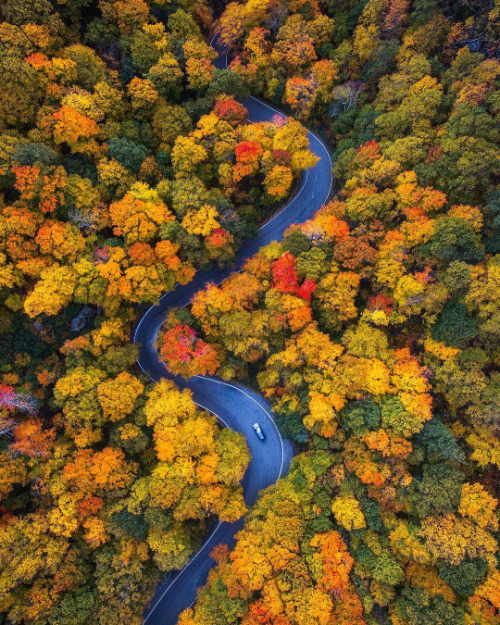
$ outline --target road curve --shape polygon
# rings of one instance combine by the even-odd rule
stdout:
[[[172,379],[182,388],[191,388],[195,403],[218,417],[224,425],[242,433],[245,437],[252,458],[242,483],[246,503],[250,508],[255,502],[260,490],[274,483],[287,471],[293,452],[291,442],[282,439],[274,422],[269,404],[261,396],[237,384],[229,384],[213,377],[195,376],[188,380],[170,374],[160,360],[155,347],[156,338],[169,308],[187,305],[195,293],[209,283],[219,283],[231,273],[241,268],[245,260],[253,255],[263,246],[282,237],[285,230],[293,223],[300,223],[310,218],[329,198],[333,183],[331,156],[325,144],[314,133],[308,132],[310,148],[320,159],[316,165],[305,172],[295,195],[279,212],[261,227],[256,237],[244,243],[237,253],[234,265],[229,268],[198,271],[191,282],[166,293],[161,297],[159,305],[153,306],[140,318],[133,335],[133,341],[140,345],[138,365],[156,382],[162,377]],[[173,575],[164,583],[159,585],[150,607],[145,614],[144,621],[147,625],[175,625],[181,612],[195,601],[197,588],[205,583],[208,573],[214,562],[209,554],[217,544],[233,545],[235,534],[243,527],[243,519],[235,523],[218,523],[201,548],[181,571]],[[271,121],[274,115],[284,115],[251,95],[244,104],[248,110],[250,122]],[[258,420],[266,434],[266,440],[261,442],[254,433],[251,425]],[[226,57],[222,55],[214,62],[219,68],[226,67]]]

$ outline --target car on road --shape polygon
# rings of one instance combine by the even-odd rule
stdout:
[[[265,440],[265,435],[259,423],[255,422],[252,426],[258,437],[261,441]]]

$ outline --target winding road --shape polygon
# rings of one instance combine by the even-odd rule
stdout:
[[[224,425],[242,433],[245,437],[252,458],[242,483],[246,505],[251,507],[257,499],[259,491],[276,482],[288,469],[293,453],[292,443],[282,438],[274,422],[269,404],[261,396],[237,384],[229,384],[213,377],[195,376],[187,380],[170,374],[160,360],[155,347],[156,338],[169,308],[187,305],[195,293],[209,283],[219,283],[234,271],[241,269],[244,262],[266,244],[281,239],[285,230],[293,223],[300,223],[310,218],[329,198],[333,187],[332,160],[327,147],[314,133],[308,132],[310,148],[320,159],[316,165],[305,172],[296,193],[289,203],[261,227],[258,235],[245,243],[238,251],[234,265],[230,268],[199,271],[188,285],[180,286],[162,296],[159,305],[153,306],[140,318],[133,335],[133,342],[140,344],[138,366],[156,382],[163,377],[173,379],[180,388],[190,388],[197,405],[217,416]],[[148,625],[175,625],[181,612],[195,601],[197,589],[206,582],[208,573],[214,562],[209,553],[218,544],[233,545],[235,534],[244,526],[242,519],[235,523],[218,523],[200,549],[183,569],[158,586],[156,593],[144,617],[144,623]],[[276,115],[284,115],[258,99],[251,96],[244,102],[251,122],[270,121]],[[266,441],[260,441],[251,426],[258,420],[266,435]],[[221,69],[227,67],[227,57],[222,52],[214,64]]]

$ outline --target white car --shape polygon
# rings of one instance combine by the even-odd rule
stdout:
[[[255,422],[252,426],[258,437],[261,441],[265,440],[265,435],[259,423]]]

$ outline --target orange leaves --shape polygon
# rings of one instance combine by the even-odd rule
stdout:
[[[177,244],[167,240],[163,241],[160,241],[156,244],[155,249],[155,253],[158,258],[165,264],[167,268],[174,271],[179,268],[181,262],[177,254],[180,246]]]
[[[278,41],[275,45],[272,52],[271,57],[276,64],[285,66],[291,73],[300,68],[307,66],[317,59],[313,41],[308,35],[303,35],[300,39],[295,41],[287,40]]]
[[[398,202],[402,208],[407,208],[418,209],[425,214],[439,212],[447,204],[447,198],[445,194],[431,187],[423,188],[418,186],[418,180],[415,172],[406,172],[397,178],[399,185],[395,188],[398,195]]]
[[[16,177],[15,187],[20,193],[22,199],[31,200],[35,199],[36,195],[36,183],[38,182],[41,171],[39,167],[33,166],[21,166],[12,170]]]
[[[47,168],[42,171],[37,165],[29,166],[14,167],[12,170],[16,177],[15,187],[20,193],[22,199],[34,204],[38,209],[44,213],[49,213],[54,211],[59,207],[64,205],[64,189],[67,183],[67,176],[63,167],[53,167]]]
[[[229,123],[234,127],[235,127],[246,122],[248,113],[246,108],[242,104],[231,98],[226,97],[222,97],[215,103],[214,112],[218,118]]]
[[[287,313],[287,319],[291,331],[295,332],[303,328],[313,320],[311,307],[302,301],[295,299],[292,307]]]
[[[156,263],[156,258],[155,253],[152,247],[146,243],[138,242],[134,242],[131,246],[128,251],[129,257],[133,265],[142,265],[148,267]]]
[[[235,149],[236,163],[233,170],[233,178],[234,182],[240,182],[244,177],[257,173],[259,167],[260,159],[263,153],[263,149],[259,142],[251,141],[242,141],[237,145]]]
[[[298,118],[304,120],[308,118],[313,108],[314,104],[315,88],[313,83],[309,79],[298,77],[288,79],[286,86],[284,100],[298,116]]]
[[[361,441],[351,438],[345,443],[344,458],[344,464],[348,470],[356,474],[363,484],[370,485],[379,486],[383,484],[389,476],[387,469],[378,465],[375,457],[365,446]]]
[[[315,226],[320,228],[327,239],[341,240],[349,236],[350,229],[347,222],[339,219],[333,215],[330,215],[322,209],[317,215],[313,221]]]
[[[411,442],[402,437],[398,437],[387,433],[385,430],[381,429],[376,431],[371,431],[362,438],[369,450],[378,451],[385,457],[390,456],[399,459],[406,459],[411,453],[413,449]]]
[[[22,454],[30,458],[38,457],[43,458],[49,457],[52,451],[56,433],[54,428],[48,429],[44,429],[40,421],[36,419],[28,419],[21,422],[14,430],[14,441],[9,445],[9,449],[16,454]]]
[[[65,465],[63,472],[64,479],[77,491],[81,491],[88,494],[104,493],[109,490],[117,491],[128,488],[132,483],[136,467],[135,463],[127,462],[123,450],[116,448],[106,447],[101,451],[95,452],[89,449],[79,450],[74,453],[73,461]]]
[[[85,247],[85,240],[76,227],[72,224],[54,221],[46,221],[39,229],[34,240],[39,245],[41,254],[51,254],[56,260],[64,262],[74,262]]]
[[[55,122],[54,133],[54,139],[57,144],[67,143],[72,147],[74,151],[92,154],[96,152],[97,146],[92,140],[98,133],[98,124],[92,119],[84,115],[74,108],[64,105],[60,109],[53,114]]]
[[[312,559],[319,564],[321,568],[321,572],[318,578],[318,585],[323,589],[341,596],[346,592],[351,591],[350,573],[354,564],[354,560],[349,553],[347,547],[339,533],[334,531],[330,531],[324,534],[317,534],[311,539],[310,546],[316,551]]]
[[[317,103],[327,104],[331,96],[331,90],[337,78],[337,72],[335,64],[329,60],[321,60],[311,65],[307,77],[295,76],[287,80],[283,101],[287,103],[297,115],[299,119],[305,120],[309,118],[313,110]],[[310,64],[315,58],[314,48],[312,48],[312,54],[309,59],[304,55],[311,52],[306,43],[306,49],[302,50],[297,50],[297,45],[292,46],[294,53],[298,53],[301,57],[301,61]],[[295,68],[300,63],[294,63]]]

